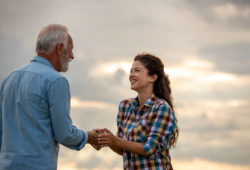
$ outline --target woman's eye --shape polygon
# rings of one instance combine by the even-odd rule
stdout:
[[[138,69],[134,69],[132,70],[131,68],[130,73],[136,72],[140,72],[140,70]]]

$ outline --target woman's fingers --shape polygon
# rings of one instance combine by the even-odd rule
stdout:
[[[111,133],[108,129],[104,128],[103,131],[110,134]]]
[[[95,132],[99,134],[103,134],[104,133],[103,129],[94,129]]]
[[[98,134],[98,138],[108,138],[106,139],[111,138],[111,135],[109,134]]]
[[[110,140],[106,138],[98,138],[98,143],[110,142]]]
[[[109,146],[110,146],[110,141],[98,141],[98,144],[102,146],[100,147]]]
[[[104,128],[105,129],[102,129],[104,133],[98,134],[98,144],[99,144],[103,147],[107,146],[111,146],[113,142],[111,141],[114,141],[114,136],[108,129]]]
[[[99,143],[102,147],[105,146],[109,146],[111,142],[109,136],[105,134],[100,134],[98,137],[98,145]]]
[[[109,139],[103,138],[98,138],[98,142],[102,142],[109,141]]]

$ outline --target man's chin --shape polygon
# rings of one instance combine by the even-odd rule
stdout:
[[[63,70],[60,72],[64,72],[64,73],[68,71],[68,68]]]
[[[67,72],[68,70],[68,64],[61,67],[61,72]]]

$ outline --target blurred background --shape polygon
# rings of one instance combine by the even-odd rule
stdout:
[[[136,93],[131,90],[128,79],[129,71],[135,55],[142,52],[149,52],[161,58],[164,63],[166,73],[170,76],[176,113],[179,121],[180,133],[177,147],[171,151],[173,165],[175,170],[250,170],[250,164],[250,110],[250,0],[244,0],[153,0],[52,0],[0,0],[0,83],[14,69],[27,63],[36,55],[35,48],[37,36],[43,26],[53,23],[65,24],[73,38],[75,59],[70,63],[69,71],[63,74],[68,78],[71,89],[71,116],[75,125],[87,131],[92,129],[106,127],[116,134],[116,118],[119,102],[126,98],[136,97]],[[81,151],[72,151],[61,145],[58,167],[59,170],[122,170],[122,157],[105,148],[97,152],[87,144]]]

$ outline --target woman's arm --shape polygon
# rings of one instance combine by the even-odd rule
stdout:
[[[146,153],[144,149],[143,144],[126,140],[117,136],[114,136],[108,129],[104,129],[102,130],[106,133],[104,134],[99,134],[98,137],[99,144],[103,147],[109,147],[114,151],[119,154],[122,154],[123,150],[125,150],[134,153],[146,156]]]
[[[120,155],[123,155],[123,150],[119,148],[114,146],[110,146],[111,149],[115,152]],[[102,147],[104,147],[103,145]]]
[[[103,143],[102,145],[102,141],[104,137],[103,138],[103,134],[106,134],[106,132],[105,131],[108,131],[105,129],[105,130],[104,132],[104,129],[96,129],[98,134],[98,145],[99,149],[98,150],[103,147],[105,147]],[[123,155],[123,150],[115,146],[109,146],[113,151],[120,155]]]

